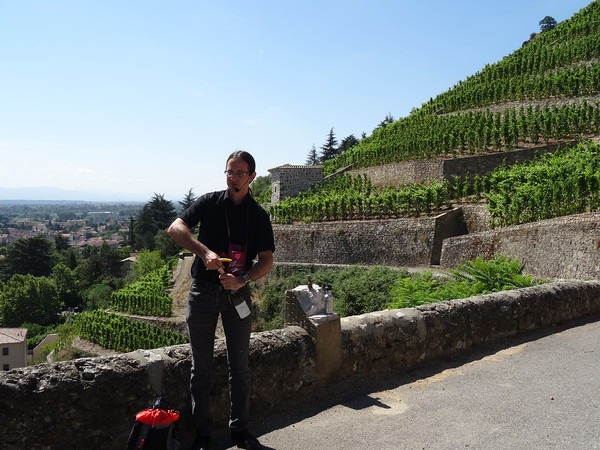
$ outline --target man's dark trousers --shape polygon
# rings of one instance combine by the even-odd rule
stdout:
[[[248,364],[251,327],[251,315],[241,321],[229,298],[230,292],[222,289],[220,285],[213,285],[194,279],[190,288],[186,317],[192,354],[192,364],[190,384],[192,407],[192,418],[197,434],[208,436],[212,432],[213,422],[210,411],[211,372],[213,360],[215,332],[220,313],[226,339],[229,376],[230,408],[229,428],[234,431],[241,431],[247,429],[249,417],[250,375]],[[244,287],[236,295],[243,295],[250,305],[250,288]]]

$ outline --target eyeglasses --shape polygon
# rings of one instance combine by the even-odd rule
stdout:
[[[234,177],[234,176],[238,178],[249,175],[249,173],[247,172],[241,171],[237,171],[227,170],[223,172],[228,176],[226,177]]]

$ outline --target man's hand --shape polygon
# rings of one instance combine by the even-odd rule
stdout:
[[[212,251],[207,249],[207,250],[201,257],[207,270],[217,270],[221,273],[223,271],[224,267],[222,259],[217,254]]]
[[[222,272],[224,273],[220,273],[219,278],[221,284],[224,289],[229,290],[237,290],[241,288],[247,284],[244,281],[240,276],[229,273]]]

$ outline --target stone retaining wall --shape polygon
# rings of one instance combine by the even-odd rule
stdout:
[[[472,259],[479,255],[489,258],[497,254],[504,254],[520,260],[525,266],[525,272],[535,276],[549,278],[600,279],[600,212],[595,212],[551,219],[532,223],[448,238],[442,245],[441,267],[453,267],[462,261]]]
[[[447,237],[465,234],[467,230],[461,209],[454,209],[434,217],[379,220],[349,221],[283,225],[273,225],[276,247],[274,258],[276,262],[289,262],[335,264],[373,264],[397,266],[421,266],[439,263],[442,241]]]
[[[503,165],[519,163],[531,160],[537,155],[555,151],[560,147],[574,144],[574,142],[565,142],[559,144],[529,148],[516,149],[508,151],[437,160],[430,159],[406,161],[361,169],[353,169],[348,171],[349,174],[356,175],[366,174],[374,186],[378,187],[389,186],[396,187],[408,184],[426,182],[430,180],[436,180],[441,181],[449,179],[455,176],[480,175],[487,173]]]
[[[404,267],[426,267],[432,265],[450,268],[478,256],[489,258],[499,253],[518,259],[525,264],[525,272],[535,276],[553,279],[600,279],[600,212],[588,213],[550,219],[533,223],[491,230],[486,226],[489,216],[482,206],[464,206],[433,217],[343,222],[330,222],[273,226],[276,242],[275,261],[279,263],[384,265]]]
[[[315,359],[316,341],[302,328],[294,326],[275,331],[252,334],[250,361],[254,381],[252,389],[252,417],[259,419],[318,393],[332,383],[363,377],[372,377],[410,369],[441,356],[452,356],[473,346],[509,336],[562,323],[580,317],[600,313],[600,282],[564,281],[545,285],[407,309],[384,311],[341,319],[341,360],[337,373],[320,374]],[[160,349],[133,352],[113,357],[87,358],[66,362],[46,364],[0,373],[0,450],[124,448],[136,412],[151,405],[161,385],[170,403],[182,411],[183,442],[190,442],[188,385],[190,364],[189,344]],[[226,356],[223,340],[217,340],[215,348],[215,381],[212,391],[216,423],[225,426],[228,407],[226,379]]]

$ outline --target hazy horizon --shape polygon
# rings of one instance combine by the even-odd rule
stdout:
[[[0,187],[0,203],[37,202],[103,202],[112,203],[127,202],[144,203],[150,201],[152,195],[140,194],[123,193],[108,191],[94,191],[56,188],[40,186],[41,187],[32,187],[14,188]],[[176,198],[170,198],[164,197],[174,202],[181,200]]]

